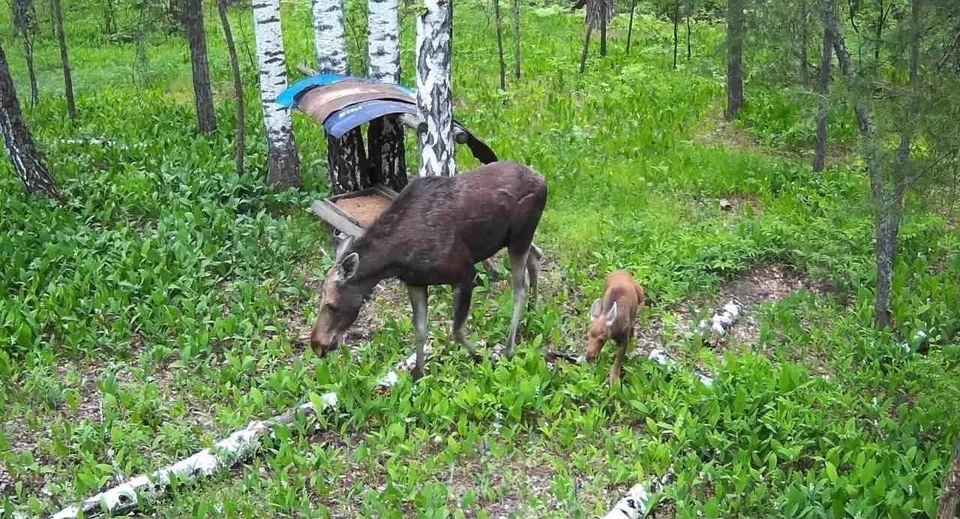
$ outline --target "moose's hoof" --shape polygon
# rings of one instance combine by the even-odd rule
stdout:
[[[483,362],[483,357],[477,353],[474,352],[469,354],[470,359],[474,362],[474,363],[479,364]]]

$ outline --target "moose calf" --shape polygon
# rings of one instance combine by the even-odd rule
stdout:
[[[588,362],[595,362],[603,346],[611,338],[617,343],[618,349],[609,376],[609,382],[612,386],[620,378],[622,371],[622,363],[628,344],[632,338],[639,309],[645,302],[644,290],[628,271],[618,270],[609,274],[606,279],[604,296],[593,303],[590,313],[591,322],[588,329],[585,357]]]
[[[338,347],[346,330],[355,322],[362,304],[381,280],[395,277],[406,285],[412,308],[416,339],[416,366],[411,374],[416,381],[423,375],[425,345],[427,338],[427,286],[450,285],[454,287],[454,338],[476,358],[475,346],[465,337],[464,325],[469,313],[477,263],[489,258],[505,247],[510,257],[513,291],[513,312],[505,355],[512,358],[521,311],[526,301],[527,286],[535,287],[539,270],[538,251],[531,251],[533,238],[547,201],[547,187],[544,178],[532,169],[514,162],[495,162],[454,177],[419,177],[409,183],[390,206],[369,226],[362,236],[345,240],[338,249],[335,262],[325,277],[320,311],[311,334],[311,347],[320,356]]]

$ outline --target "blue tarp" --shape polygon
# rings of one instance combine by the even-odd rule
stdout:
[[[349,76],[338,74],[318,74],[318,75],[301,79],[286,89],[277,97],[276,102],[282,106],[290,108],[296,103],[296,99],[303,93],[317,86],[324,86],[351,78]]]
[[[381,83],[372,81],[367,78],[337,74],[317,74],[319,75],[304,78],[296,82],[283,91],[277,98],[276,102],[282,106],[289,108],[295,105],[298,98],[305,92],[315,87],[328,85],[348,79],[358,80],[366,83],[377,84]],[[416,95],[416,90],[400,85],[391,85],[410,95]]]
[[[341,137],[347,132],[365,123],[385,115],[406,113],[416,116],[418,112],[415,104],[396,101],[378,100],[370,100],[351,105],[334,113],[328,117],[324,123],[324,127],[329,134],[337,138]]]

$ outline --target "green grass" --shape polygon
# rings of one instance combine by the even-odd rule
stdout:
[[[872,300],[872,221],[862,169],[849,159],[819,175],[777,153],[706,144],[698,133],[722,103],[722,27],[696,24],[693,61],[671,71],[670,25],[641,16],[632,56],[624,56],[625,17],[614,20],[608,58],[591,55],[585,76],[576,75],[583,21],[548,9],[523,9],[523,77],[499,93],[491,15],[475,5],[457,4],[454,69],[457,116],[504,158],[528,163],[547,177],[551,194],[537,239],[550,258],[540,308],[525,315],[518,355],[512,362],[472,364],[450,340],[450,289],[433,290],[430,332],[442,354],[419,385],[405,379],[388,395],[373,394],[374,380],[411,351],[413,337],[406,299],[377,299],[370,334],[352,343],[352,352],[318,360],[298,339],[315,318],[319,281],[331,262],[327,230],[305,209],[327,191],[322,130],[300,113],[293,118],[306,181],[301,193],[273,194],[264,188],[265,146],[253,70],[242,47],[248,101],[248,171],[234,173],[229,68],[215,12],[206,15],[220,131],[210,137],[196,137],[186,44],[173,36],[153,35],[146,74],[133,75],[134,47],[100,42],[94,14],[73,4],[67,18],[81,120],[66,119],[55,44],[46,30],[36,45],[42,104],[24,113],[71,202],[63,208],[24,194],[6,159],[0,163],[0,280],[0,470],[16,483],[4,487],[4,497],[23,509],[43,514],[107,487],[117,469],[127,478],[184,457],[252,420],[266,418],[327,390],[342,398],[337,411],[321,418],[322,433],[305,433],[307,423],[282,431],[261,458],[198,487],[176,490],[144,515],[340,516],[589,516],[604,513],[634,482],[675,469],[679,480],[663,496],[677,516],[912,517],[931,515],[952,443],[960,429],[957,236],[943,218],[911,206],[896,270],[894,312],[904,338],[920,330],[942,335],[926,355],[904,353],[898,337],[869,329]],[[664,332],[665,346],[683,368],[673,373],[639,357],[629,360],[622,389],[605,386],[611,351],[595,366],[548,366],[539,349],[577,350],[584,340],[586,314],[610,269],[631,268],[654,299],[645,322],[676,320],[683,302],[713,300],[723,285],[758,264],[788,265],[833,287],[833,298],[805,291],[750,309],[759,329],[757,341],[714,350]],[[761,97],[745,111],[744,126],[755,135],[797,134],[799,139],[760,139],[768,145],[789,146],[808,140],[800,109],[787,97]],[[468,328],[475,339],[504,343],[512,307],[508,283],[478,287]],[[288,2],[282,14],[289,69],[314,61],[307,2]],[[2,19],[4,43],[25,108],[28,91],[22,54]],[[413,85],[413,19],[404,18],[404,82]],[[253,49],[250,12],[237,9],[234,33]],[[127,146],[108,147],[58,142],[80,136],[107,137]],[[696,362],[718,379],[712,388],[703,388],[689,370]],[[717,209],[720,198],[753,202],[726,213]],[[459,169],[476,167],[476,161],[460,148]],[[350,6],[350,19],[363,20],[360,4]],[[349,30],[355,70],[363,70]],[[413,140],[408,138],[411,167],[417,164]]]

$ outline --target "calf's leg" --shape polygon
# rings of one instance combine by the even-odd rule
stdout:
[[[538,299],[538,277],[539,277],[542,255],[541,251],[532,242],[526,263],[527,285],[530,291],[531,299],[534,308],[536,308]]]
[[[632,334],[628,332],[617,338],[616,339],[618,349],[617,350],[615,359],[610,371],[609,378],[609,383],[612,387],[617,381],[619,381],[622,375],[622,363]]]
[[[416,341],[416,362],[411,374],[414,381],[420,380],[424,373],[424,349],[427,338],[427,286],[408,286],[408,294],[411,302]]]
[[[481,361],[480,357],[476,352],[476,348],[467,337],[464,329],[466,321],[469,315],[473,286],[472,278],[468,281],[457,285],[454,291],[454,308],[453,331],[455,340],[463,347],[467,349],[470,355],[474,361]]]
[[[511,271],[513,290],[514,295],[513,302],[513,311],[509,335],[508,344],[505,353],[508,359],[513,356],[516,340],[516,334],[526,298],[526,288],[527,263],[529,252],[529,247],[521,252],[510,251]]]

